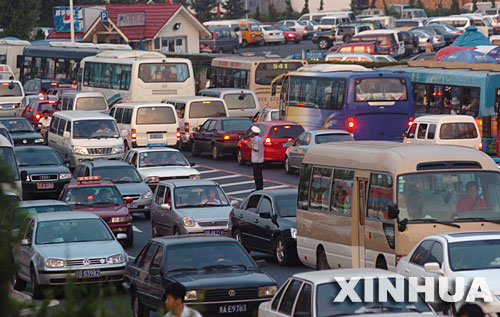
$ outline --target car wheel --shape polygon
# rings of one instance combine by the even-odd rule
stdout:
[[[221,153],[218,150],[217,146],[214,143],[212,146],[212,158],[215,160],[217,160],[222,157]]]
[[[43,287],[40,285],[38,283],[35,272],[34,267],[31,267],[30,273],[32,288],[33,294],[33,298],[36,299],[43,299],[44,295],[43,294]]]
[[[198,149],[197,148],[196,143],[192,142],[191,145],[191,152],[194,157],[195,155],[195,157],[200,155],[200,153]]]
[[[17,273],[16,273],[13,278],[13,288],[18,291],[24,291],[26,287],[26,281],[22,280],[18,275]]]
[[[250,251],[244,246],[242,242],[242,238],[240,229],[236,229],[233,233],[232,235],[235,240],[248,252]]]
[[[239,165],[245,165],[246,163],[245,159],[244,159],[242,154],[241,149],[239,149],[237,155],[237,161]]]
[[[287,250],[286,242],[282,236],[278,236],[275,240],[273,246],[273,254],[276,260],[279,265],[287,265],[289,262],[289,256]]]
[[[317,262],[317,270],[326,270],[330,269],[329,265],[328,264],[326,255],[325,251],[321,248],[318,253]]]
[[[146,315],[146,309],[142,303],[141,303],[139,298],[138,297],[134,291],[131,296],[132,310],[132,312],[134,317],[145,317]]]
[[[131,229],[129,234],[127,234],[127,237],[124,243],[124,244],[126,247],[130,247],[133,246],[133,240],[134,242],[133,233],[133,229]]]
[[[124,142],[124,153],[127,153],[128,152],[130,148],[129,147],[128,142]]]
[[[152,220],[152,237],[154,238],[159,236],[158,231],[156,227],[156,225]]]
[[[321,49],[327,49],[329,47],[329,43],[327,39],[319,39],[318,43],[318,47]]]
[[[285,163],[284,161],[285,170],[287,174],[294,174],[295,170],[291,165],[289,160],[288,156],[285,156]]]
[[[146,219],[150,219],[151,217],[151,211],[149,210],[147,211],[145,211],[144,214],[144,218]]]
[[[247,47],[248,46],[248,42],[244,39],[243,38],[241,45],[243,47]]]

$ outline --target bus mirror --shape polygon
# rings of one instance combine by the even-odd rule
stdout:
[[[399,213],[399,209],[398,209],[397,205],[393,204],[390,204],[388,207],[388,216],[390,219],[394,219],[398,218]]]

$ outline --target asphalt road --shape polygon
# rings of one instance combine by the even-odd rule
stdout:
[[[286,57],[295,53],[296,52],[300,52],[303,50],[307,51],[308,50],[319,50],[317,44],[313,44],[311,40],[304,40],[297,44],[293,43],[283,44],[277,44],[261,46],[252,46],[245,48],[240,48],[237,53],[244,53],[249,52],[257,54],[255,55],[260,55],[275,54],[281,57]]]

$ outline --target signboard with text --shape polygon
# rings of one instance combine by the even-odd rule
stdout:
[[[117,24],[119,27],[134,26],[143,26],[145,23],[145,13],[134,13],[132,14],[118,14],[117,19]]]
[[[70,11],[69,7],[54,7],[53,10],[54,24],[54,28],[55,32],[70,32]],[[74,7],[74,32],[84,32],[84,16],[82,7]]]

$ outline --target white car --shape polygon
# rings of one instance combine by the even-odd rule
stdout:
[[[278,30],[272,26],[268,26],[264,25],[265,26],[260,26],[261,30],[262,30],[265,44],[278,43],[283,43],[285,42],[285,38],[283,32]]]
[[[484,277],[493,295],[493,302],[487,303],[476,301],[481,307],[485,313],[495,315],[500,312],[500,231],[484,231],[482,232],[465,232],[431,235],[421,240],[408,254],[399,261],[396,269],[398,273],[408,277],[416,277],[420,278],[444,276],[453,279],[459,277],[464,277],[468,286],[474,277]],[[448,312],[457,311],[464,302],[460,301],[453,307],[449,305],[441,308]]]
[[[347,316],[363,314],[369,314],[373,316],[411,316],[434,315],[432,308],[419,297],[416,302],[407,302],[407,296],[403,302],[389,301],[385,302],[377,301],[378,296],[374,297],[375,301],[363,301],[365,292],[364,292],[365,280],[371,280],[377,290],[379,279],[386,278],[394,285],[394,280],[403,278],[401,274],[379,269],[336,269],[332,270],[313,271],[295,274],[286,281],[272,300],[261,304],[258,313],[259,317],[286,316],[308,316],[315,317],[338,316]],[[334,278],[344,278],[348,283],[352,277],[361,278],[353,289],[360,298],[362,302],[349,302],[347,297],[345,301],[337,302],[333,301],[341,291],[340,284],[336,282]],[[404,279],[404,288],[406,294],[411,286],[408,281]]]

